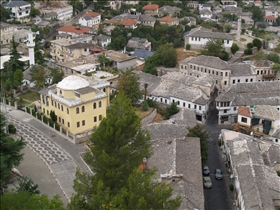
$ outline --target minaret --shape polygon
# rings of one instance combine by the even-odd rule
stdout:
[[[237,41],[240,41],[241,27],[241,15],[238,20],[237,31],[237,38],[236,36]]]
[[[28,39],[27,46],[29,50],[29,62],[30,66],[35,64],[34,51],[35,44],[33,36],[33,31],[32,33],[31,28],[28,33]]]

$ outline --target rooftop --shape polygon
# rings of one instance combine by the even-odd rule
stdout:
[[[250,110],[249,108],[244,106],[245,107],[239,107],[238,110],[238,114],[241,115],[249,117],[251,117]]]
[[[160,18],[156,19],[160,22],[172,22],[176,20],[170,16],[166,16],[162,18]]]
[[[159,7],[159,5],[155,4],[150,4],[146,5],[141,9],[146,10],[157,10]]]
[[[6,7],[11,7],[9,8],[16,7],[27,6],[27,5],[31,6],[32,5],[28,2],[21,0],[12,0],[10,1],[9,1],[5,3],[3,3],[3,6]]]
[[[231,64],[229,65],[231,70],[231,76],[248,76],[253,74],[251,67],[251,65],[249,64],[245,64],[241,63],[239,64]]]
[[[267,105],[259,105],[255,108],[254,112],[254,116],[262,119],[271,120],[280,120],[280,112],[276,107]]]
[[[71,26],[67,25],[69,26],[64,26],[60,28],[57,29],[57,31],[72,32],[77,34],[81,34],[88,33],[92,30],[88,28],[87,28],[72,26]]]
[[[279,93],[280,91],[280,81],[263,81],[265,82],[245,83],[238,83],[233,85],[227,90],[221,93],[216,99],[216,101],[232,101],[232,106],[242,106],[265,105],[269,105],[274,106],[279,105],[280,97]]]
[[[135,20],[122,20],[120,23],[125,26],[134,26],[132,25],[137,24],[137,21]]]
[[[233,37],[230,35],[226,33],[216,32],[212,32],[212,30],[201,26],[200,27],[191,29],[190,33],[185,36],[190,37],[196,37],[207,38],[211,38],[218,39],[216,38],[227,40],[233,40]]]
[[[81,77],[79,76],[73,75],[71,75],[65,78],[57,84],[57,87],[63,90],[74,90],[82,88],[87,87],[89,86],[89,82]]]
[[[99,13],[95,12],[88,12],[83,15],[84,17],[87,16],[92,17],[96,17],[100,15]]]
[[[137,58],[134,56],[130,56],[127,54],[112,50],[109,50],[107,51],[102,52],[105,54],[107,58],[113,61],[119,62],[123,62],[129,60]]]

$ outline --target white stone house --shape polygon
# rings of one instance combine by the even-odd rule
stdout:
[[[211,10],[211,5],[207,4],[200,4],[199,7],[199,11],[206,10],[212,11]]]
[[[204,9],[200,11],[200,17],[203,18],[211,19],[213,14],[212,12],[207,9]]]
[[[98,26],[101,22],[101,15],[99,13],[93,12],[87,12],[87,13],[83,15],[83,16],[79,18],[79,24],[83,26],[92,27]]]
[[[231,72],[230,80],[230,84],[243,83],[256,82],[257,80],[257,76],[254,72],[252,66],[249,64],[242,63],[238,64],[230,64]]]
[[[238,123],[242,125],[244,125],[249,127],[251,124],[252,117],[250,112],[250,108],[246,107],[240,107],[238,108],[238,112],[237,123]]]
[[[25,22],[30,21],[30,17],[31,4],[28,2],[21,0],[14,1],[10,0],[3,4],[4,8],[9,9],[11,12],[11,18],[12,18],[21,22]]]
[[[99,35],[94,37],[93,39],[95,44],[97,44],[103,47],[107,47],[111,42],[111,37],[101,34]]]
[[[279,7],[273,7],[265,9],[265,16],[275,16],[273,17],[278,18],[280,10]]]
[[[252,107],[260,105],[269,105],[275,107],[279,110],[280,108],[280,81],[264,81],[266,82],[238,83],[231,86],[226,90],[220,93],[216,99],[215,98],[216,103],[216,107],[218,111],[218,124],[231,124],[237,122],[238,108],[240,107],[247,106]]]
[[[237,2],[233,0],[221,0],[221,4],[223,8],[230,7],[237,7]]]
[[[210,29],[205,28],[201,26],[200,27],[192,29],[189,33],[184,36],[185,42],[185,46],[190,43],[191,49],[202,49],[209,40],[214,39],[219,39],[223,40],[224,44],[224,47],[228,50],[229,50],[233,43],[233,36],[230,35],[226,33],[216,32],[212,32],[212,30]]]

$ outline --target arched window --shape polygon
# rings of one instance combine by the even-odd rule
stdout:
[[[61,105],[61,109],[63,112],[63,105]]]
[[[85,107],[83,105],[82,107],[81,110],[82,108],[81,112],[85,112]]]
[[[102,102],[100,100],[99,103],[99,109],[102,105]]]
[[[60,109],[60,104],[58,102],[58,109]]]
[[[76,110],[76,114],[79,114],[79,107],[77,107]]]
[[[67,114],[69,114],[69,109],[67,107]]]
[[[55,105],[56,108],[56,102],[54,103]]]
[[[96,109],[96,103],[94,101],[93,106],[93,108]]]

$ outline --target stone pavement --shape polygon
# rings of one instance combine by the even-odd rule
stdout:
[[[86,165],[82,159],[80,155],[85,152],[85,147],[82,145],[75,145],[64,138],[56,132],[42,122],[38,120],[29,114],[22,111],[16,110],[9,106],[3,106],[3,104],[0,104],[2,112],[7,112],[5,115],[8,122],[14,124],[17,129],[17,135],[22,136],[27,143],[28,147],[35,153],[43,160],[50,171],[63,192],[65,196],[69,201],[71,197],[74,192],[73,185],[73,181],[75,178],[76,167],[80,167],[84,172],[91,173]],[[38,184],[40,187],[40,183],[35,183]]]

